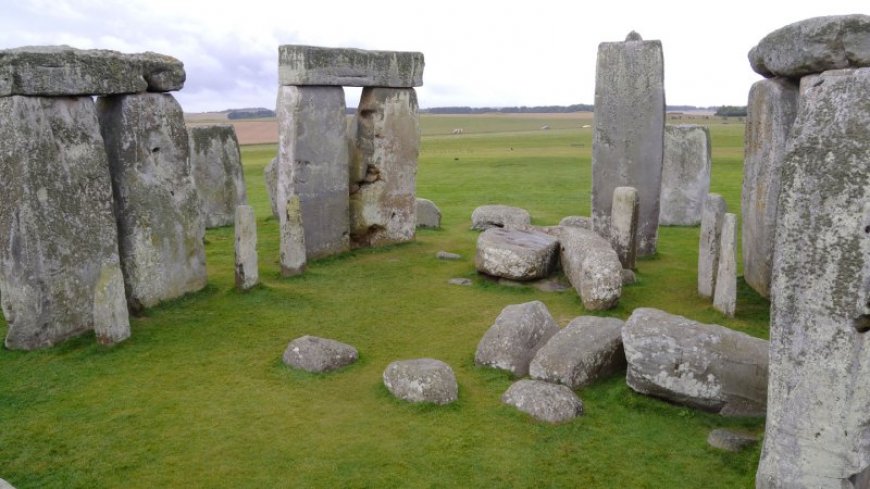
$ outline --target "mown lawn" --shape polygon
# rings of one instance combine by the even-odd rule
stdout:
[[[736,427],[761,433],[764,421],[727,419],[636,395],[619,375],[579,391],[587,415],[560,426],[545,425],[500,403],[500,397],[513,380],[506,374],[473,366],[475,345],[505,305],[542,299],[562,326],[585,312],[577,295],[501,286],[479,278],[472,267],[476,234],[468,229],[472,209],[486,203],[504,203],[528,208],[536,224],[553,224],[566,214],[589,214],[591,133],[585,122],[539,117],[522,126],[502,116],[467,118],[423,117],[423,143],[418,174],[418,195],[436,201],[443,213],[443,229],[420,231],[414,243],[363,251],[310,263],[305,276],[288,279],[279,278],[276,222],[271,216],[263,182],[263,168],[277,151],[273,145],[242,148],[250,202],[257,211],[262,286],[246,294],[233,290],[233,233],[230,227],[207,232],[209,284],[206,290],[150,310],[145,317],[132,319],[133,338],[113,348],[99,347],[90,334],[45,351],[17,352],[0,349],[0,476],[19,488],[167,487],[457,487],[722,488],[752,487],[759,448],[735,455],[707,447],[706,436],[713,427]],[[658,256],[639,262],[639,283],[626,288],[619,306],[605,314],[625,318],[637,307],[648,306],[767,337],[768,303],[740,282],[737,318],[726,319],[695,294],[698,228],[661,228]],[[447,407],[409,405],[393,399],[382,385],[381,374],[389,361],[429,356],[448,362],[457,373],[461,400]],[[329,337],[356,345],[361,355],[359,363],[331,375],[312,375],[289,370],[280,361],[287,342],[306,333]],[[711,125],[714,147],[713,190],[724,194],[730,210],[739,214],[743,125]],[[437,261],[434,254],[441,249],[462,254],[458,262]],[[473,287],[448,286],[451,277],[471,277]],[[450,127],[465,129],[462,136],[449,135]]]

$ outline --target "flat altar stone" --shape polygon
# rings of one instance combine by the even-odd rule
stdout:
[[[332,48],[296,45],[281,45],[279,49],[279,84],[286,86],[302,86],[306,85],[407,88],[422,86],[422,77],[425,63],[423,53],[417,52],[378,51],[344,48]]]

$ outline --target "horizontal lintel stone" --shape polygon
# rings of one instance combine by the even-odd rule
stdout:
[[[423,86],[422,77],[425,63],[423,54],[419,52],[376,51],[346,48],[331,48],[295,45],[280,45],[279,50],[279,85],[288,86],[320,85],[331,86],[376,87],[407,88]]]

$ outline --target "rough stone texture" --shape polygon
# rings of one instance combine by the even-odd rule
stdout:
[[[280,220],[277,202],[277,192],[278,174],[277,157],[271,160],[264,169],[264,178],[266,190],[269,197],[273,217]]]
[[[789,134],[796,116],[798,101],[798,85],[782,77],[758,81],[750,88],[745,131],[742,200],[742,249],[744,278],[749,285],[764,297],[770,297],[770,284],[773,260],[777,210],[777,202],[780,190],[782,160],[785,153]]]
[[[622,344],[621,330],[625,322],[620,319],[589,316],[581,316],[571,321],[568,325],[553,336],[536,354],[529,366],[529,373],[532,378],[565,385],[573,389],[577,389],[622,370],[626,365]]]
[[[11,484],[6,481],[2,479],[0,479],[0,489],[15,489]]]
[[[636,269],[637,229],[639,209],[638,192],[634,187],[615,187],[613,195],[613,201],[611,211],[610,242],[620,261],[623,268],[631,270]]]
[[[458,254],[448,252],[443,250],[436,253],[436,258],[440,260],[445,260],[452,261],[459,260],[463,257]]]
[[[327,372],[341,368],[356,362],[358,358],[358,353],[356,349],[349,345],[335,340],[306,335],[290,341],[283,355],[283,363],[288,366],[315,373]]]
[[[723,221],[726,210],[726,204],[723,198],[718,194],[711,193],[707,197],[703,207],[699,242],[698,273],[698,293],[704,298],[713,298],[715,290],[719,265],[720,241]]]
[[[295,45],[280,45],[279,50],[279,85],[308,85],[406,88],[422,86],[422,77],[425,64],[422,52],[377,51],[343,48],[331,48]]]
[[[277,104],[277,118],[279,126],[278,182],[275,195],[278,203],[279,219],[282,226],[286,224],[285,215],[279,208],[292,195],[299,196],[304,226],[307,256],[312,259],[340,253],[349,250],[349,212],[348,167],[349,163],[344,93],[340,87],[281,87],[279,89]]]
[[[413,240],[417,226],[415,188],[417,161],[420,145],[420,134],[416,94],[413,89],[364,88],[355,118],[356,127],[353,147],[351,153],[351,174],[364,174],[363,178],[353,183],[350,198],[350,230],[352,243],[356,246],[373,246]]]
[[[521,281],[532,280],[548,276],[553,270],[556,263],[559,244],[558,240],[546,234],[530,231],[524,231],[512,229],[491,228],[478,235],[475,262],[476,269],[480,272],[490,275]]]
[[[661,205],[659,219],[659,225],[695,226],[700,223],[703,203],[709,191],[711,174],[711,142],[708,128],[700,125],[666,125],[664,135],[664,151],[661,190]]]
[[[758,442],[758,437],[750,434],[724,429],[714,429],[709,434],[707,440],[708,444],[715,448],[732,452],[738,452]]]
[[[441,212],[438,208],[435,203],[430,200],[421,198],[416,198],[416,226],[426,228],[441,228]]]
[[[622,330],[623,345],[628,366],[626,379],[628,386],[637,392],[728,416],[764,416],[767,394],[768,366],[768,342],[718,325],[703,324],[652,308],[639,308],[634,310]]]
[[[659,214],[665,116],[664,77],[661,41],[630,40],[625,42],[600,43],[598,50],[595,103],[596,111],[593,138],[592,175],[592,214],[595,231],[605,237],[609,236],[612,199],[614,188],[621,186],[631,186],[638,190],[640,204],[639,209],[637,246],[638,257],[655,254]]]
[[[452,278],[448,280],[448,284],[452,285],[465,286],[470,286],[472,285],[472,281],[470,279],[466,278]]]
[[[737,268],[736,257],[737,249],[736,244],[737,226],[735,214],[726,213],[723,218],[722,229],[720,239],[720,249],[716,282],[713,304],[715,308],[727,316],[734,317],[736,309],[737,289]]]
[[[307,265],[306,238],[301,204],[298,196],[294,195],[288,198],[283,209],[280,244],[280,257],[281,273],[283,277],[295,276],[303,273]]]
[[[772,284],[770,392],[764,445],[756,481],[759,488],[834,488],[867,487],[870,482],[870,390],[866,379],[870,378],[870,346],[867,332],[870,327],[870,176],[870,69],[824,72],[815,85],[804,92],[783,165]]]
[[[471,229],[483,231],[492,227],[507,228],[514,228],[529,225],[531,221],[530,214],[524,209],[503,205],[486,205],[477,207],[473,212],[471,217],[472,223]]]
[[[629,285],[633,284],[637,282],[636,274],[632,270],[622,269],[622,285]]]
[[[196,126],[188,128],[190,155],[191,175],[202,204],[203,219],[207,228],[211,228],[230,225],[234,220],[236,206],[247,203],[246,189],[238,142],[233,125],[212,125],[208,126]]]
[[[206,285],[207,278],[203,240],[204,228],[200,212],[201,206],[190,172],[188,137],[181,107],[170,94],[144,94],[101,97],[97,104],[101,130],[106,147],[112,180],[119,239],[119,247],[128,303],[133,311],[201,289]]]
[[[259,283],[257,244],[257,235],[256,220],[253,208],[247,205],[239,205],[236,209],[234,222],[235,240],[235,285],[238,290],[248,290]]]
[[[93,328],[101,343],[116,343],[131,335],[119,260],[116,225],[112,210],[112,191],[108,165],[93,100],[88,97],[72,98],[12,97],[0,98],[0,184],[3,196],[0,202],[0,282],[3,313],[8,325],[6,348],[28,350],[47,347]]]
[[[870,66],[870,16],[858,14],[816,17],[793,23],[776,30],[766,36],[749,52],[748,57],[753,70],[766,77],[778,76],[797,78],[807,75],[835,69]]]
[[[107,50],[82,50],[63,45],[59,46],[31,46],[0,50],[0,96],[17,95],[58,96],[82,96],[139,93],[147,91],[160,92],[179,90],[183,87],[186,76],[182,62],[172,57],[151,52],[136,54],[128,54]]]
[[[622,266],[617,255],[608,241],[591,230],[574,227],[564,227],[561,234],[561,260],[563,271],[581,298],[584,308],[591,311],[608,309],[616,306],[622,293]]]
[[[476,364],[505,370],[520,378],[528,373],[529,364],[539,349],[560,329],[543,303],[538,300],[526,303],[506,306],[496,319],[495,323],[489,328],[477,346],[475,357]]]
[[[458,385],[453,371],[449,365],[439,360],[425,358],[419,359],[391,362],[383,373],[383,380],[386,387],[395,397],[409,402],[418,403],[424,402],[442,405],[449,404],[458,399]]]
[[[582,216],[566,216],[559,221],[559,226],[568,226],[579,227],[587,229],[593,229],[592,220],[590,217]]]
[[[568,421],[583,414],[583,406],[582,402],[571,389],[563,385],[553,384],[538,380],[523,379],[513,383],[502,396],[502,402],[512,406],[523,412],[528,414],[541,421],[552,423],[559,423]]]

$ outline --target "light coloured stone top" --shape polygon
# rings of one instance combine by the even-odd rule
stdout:
[[[173,91],[183,88],[186,76],[182,62],[173,57],[152,52],[129,54],[108,50],[84,50],[63,45],[59,46],[31,46],[0,50],[0,96],[20,95],[39,96],[80,96]]]
[[[295,45],[281,45],[279,49],[279,85],[311,85],[409,88],[423,85],[422,78],[425,63],[423,54],[419,52],[375,51],[346,48],[331,48]]]

